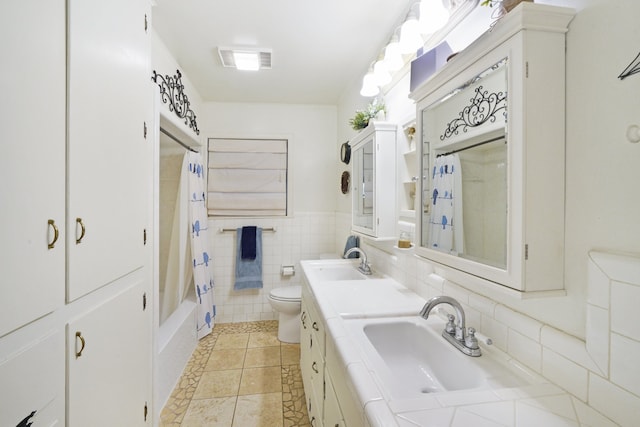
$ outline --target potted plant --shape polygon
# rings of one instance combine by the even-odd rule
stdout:
[[[497,6],[501,9],[504,9],[504,13],[507,13],[517,6],[520,3],[524,1],[533,2],[533,0],[482,0],[480,4],[481,6],[485,6],[492,7]]]
[[[378,118],[386,113],[386,108],[384,102],[379,102],[376,98],[363,110],[357,110],[355,116],[349,120],[349,124],[351,125],[354,130],[358,130],[363,129],[367,127],[371,119]]]

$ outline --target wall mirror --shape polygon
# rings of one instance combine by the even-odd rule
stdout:
[[[508,258],[508,170],[509,166],[507,144],[507,60],[504,59],[478,74],[455,89],[440,96],[422,110],[422,147],[421,168],[423,177],[420,246],[426,249],[426,256],[442,262],[442,254],[503,270],[507,270]]]
[[[353,209],[353,225],[364,229],[373,230],[374,198],[374,177],[373,158],[374,140],[370,139],[366,142],[358,146],[353,153],[353,180],[354,186]]]

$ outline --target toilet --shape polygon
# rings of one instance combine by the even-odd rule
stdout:
[[[292,343],[300,343],[300,323],[299,316],[301,309],[301,285],[290,286],[275,288],[269,294],[268,300],[273,309],[279,314],[278,338],[281,342]]]

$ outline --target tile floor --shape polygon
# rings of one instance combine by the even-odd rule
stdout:
[[[217,324],[211,334],[200,341],[172,395],[161,412],[160,427],[193,427],[197,426],[218,427],[310,427],[305,404],[305,399],[299,363],[300,355],[299,345],[280,343],[277,338],[277,320],[256,322]]]

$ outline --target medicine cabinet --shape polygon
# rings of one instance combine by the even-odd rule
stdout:
[[[523,292],[559,291],[564,287],[564,162],[565,32],[574,13],[571,9],[528,3],[523,3],[500,20],[495,26],[449,62],[440,71],[411,94],[417,105],[418,128],[421,134],[419,149],[422,177],[420,184],[420,204],[416,218],[419,228],[417,254],[450,268],[443,269],[458,281],[469,275],[481,278],[484,284],[498,284]]]
[[[350,142],[352,149],[352,231],[356,233],[375,240],[386,240],[395,238],[396,214],[396,133],[397,125],[390,123],[373,121],[355,137]]]

